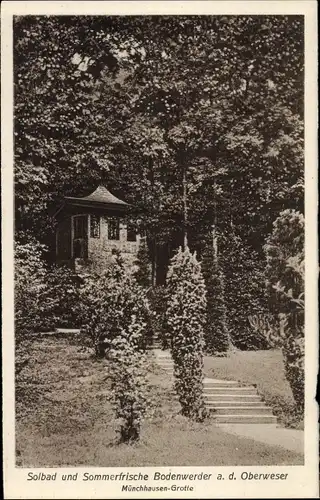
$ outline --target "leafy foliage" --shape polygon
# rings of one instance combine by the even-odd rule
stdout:
[[[145,353],[137,348],[145,334],[145,329],[146,325],[140,321],[138,317],[132,314],[129,325],[126,330],[122,328],[112,342],[110,351],[108,353],[108,358],[110,362],[112,399],[114,406],[116,417],[121,422],[120,429],[120,442],[130,443],[139,440],[142,422],[147,410],[149,401],[147,396],[148,392],[147,377],[147,361]]]
[[[118,336],[120,327],[126,331],[129,327],[132,313],[136,315],[142,323],[148,324],[149,318],[149,306],[145,295],[145,291],[137,284],[132,276],[125,268],[123,260],[118,254],[114,254],[112,262],[100,276],[87,276],[84,285],[81,290],[81,302],[83,311],[82,316],[82,334],[89,339],[97,357],[103,357],[110,348],[113,340]],[[140,344],[136,347],[143,348],[146,343],[146,336],[137,339]]]
[[[52,330],[56,327],[77,327],[81,325],[81,305],[80,288],[83,280],[70,269],[66,267],[49,266],[44,263],[44,255],[47,249],[32,239],[25,243],[17,243],[15,249],[15,326],[17,338],[24,334],[35,333],[41,331]]]
[[[16,339],[18,342],[21,336],[27,334],[52,327],[48,322],[47,309],[48,304],[44,299],[46,296],[46,279],[47,271],[42,258],[45,247],[34,240],[24,244],[17,243],[15,246],[15,325]]]
[[[126,271],[121,256],[115,253],[112,263],[100,277],[87,277],[86,282],[82,290],[82,306],[84,310],[82,332],[89,338],[97,356],[101,357],[106,355],[110,363],[111,391],[111,398],[113,402],[117,419],[120,419],[120,441],[128,443],[139,439],[141,425],[147,406],[145,349],[148,329],[149,308],[144,289],[136,283],[132,274]]]
[[[148,248],[145,240],[144,239],[140,241],[138,252],[136,264],[138,268],[135,274],[136,279],[139,284],[144,287],[149,287],[151,283],[150,261],[150,257]]]
[[[206,293],[204,280],[202,276],[200,265],[197,261],[196,256],[187,248],[184,252],[180,249],[171,261],[168,273],[168,284],[169,296],[167,312],[167,323],[171,335],[172,351],[172,356],[174,363],[175,385],[181,406],[183,415],[195,420],[200,420],[204,418],[203,384],[203,358],[204,336],[204,326],[206,307]]]
[[[253,323],[249,320],[252,316],[261,318],[268,313],[267,306],[267,300],[265,286],[265,264],[256,250],[239,236],[235,234],[231,234],[220,239],[220,262],[224,273],[225,293],[225,300],[227,312],[228,327],[231,339],[235,347],[244,350],[266,349],[270,347],[266,337],[259,329],[253,328]]]
[[[297,406],[296,403],[289,400],[285,398],[278,396],[272,396],[268,395],[264,400],[268,406],[272,407],[273,414],[276,415],[279,423],[288,428],[301,428],[304,419],[303,408]]]
[[[30,228],[38,239],[51,244],[52,225],[48,219],[47,209],[64,195],[85,190],[97,183],[106,182],[116,192],[126,191],[126,199],[142,211],[141,224],[147,235],[154,269],[162,282],[169,259],[182,241],[182,230],[186,227],[191,248],[201,247],[201,230],[205,237],[215,212],[219,227],[224,233],[233,221],[243,240],[251,243],[266,236],[280,210],[303,204],[303,17],[288,16],[172,16],[110,17],[88,16],[38,17],[15,17],[15,143],[17,232]],[[187,208],[182,204],[182,183],[185,170],[187,187]]]
[[[304,405],[304,218],[302,214],[294,210],[284,210],[274,222],[272,234],[268,237],[265,249],[267,260],[267,272],[271,307],[273,313],[285,318],[278,336],[274,341],[282,347],[285,363],[286,377],[290,384],[298,409],[302,412]]]
[[[207,294],[207,298],[205,338],[206,351],[211,354],[227,352],[230,346],[230,342],[228,330],[226,305],[225,302],[224,277],[218,262],[214,255],[212,244],[208,243],[202,256],[201,265],[206,284]]]
[[[266,314],[266,302],[263,293],[264,260],[263,247],[281,210],[303,209],[304,127],[303,104],[304,60],[303,16],[247,16],[153,16],[123,17],[111,16],[15,17],[14,24],[15,141],[16,224],[17,242],[28,231],[40,242],[54,249],[53,225],[48,214],[51,207],[65,195],[80,194],[104,182],[120,196],[125,192],[125,199],[135,207],[133,216],[139,214],[139,227],[146,235],[151,258],[152,284],[164,284],[169,261],[187,233],[190,248],[202,253],[214,220],[220,235],[227,235],[219,241],[219,268],[224,277],[224,291],[219,291],[221,276],[215,286],[216,304],[226,303],[229,334],[234,345],[242,349],[268,347],[261,335],[257,334],[248,318]],[[299,286],[301,259],[293,254],[287,262],[279,255],[273,259],[283,264],[268,271],[274,289],[271,294],[273,313],[278,309],[277,302],[294,323],[301,323],[300,313],[292,312],[304,299],[294,289]],[[106,338],[97,313],[90,330],[94,338]],[[86,302],[99,310],[99,304],[92,298],[100,293],[92,282],[92,293],[88,291]],[[298,283],[284,285],[291,272]]]
[[[280,322],[277,322],[275,317],[271,313],[267,313],[264,311],[261,313],[254,314],[248,316],[248,321],[250,325],[252,333],[251,338],[253,339],[254,345],[253,349],[258,346],[262,349],[268,349],[272,347],[277,344],[277,340],[279,333],[279,326],[281,330]]]
[[[49,266],[46,278],[46,293],[43,301],[47,308],[46,314],[49,316],[52,327],[58,326],[68,328],[79,328],[81,325],[82,306],[81,301],[81,287],[83,283],[83,279],[79,275],[69,268],[65,266],[61,267],[55,266]]]

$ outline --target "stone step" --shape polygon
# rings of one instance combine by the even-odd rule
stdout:
[[[271,409],[265,406],[254,406],[240,407],[236,406],[230,407],[216,407],[212,405],[206,405],[207,408],[215,408],[215,414],[218,415],[269,415],[273,416]]]
[[[275,416],[269,415],[258,415],[260,414],[252,415],[237,415],[233,414],[223,415],[218,415],[214,414],[215,421],[218,423],[227,423],[231,424],[232,423],[255,424],[267,424],[272,423],[276,424],[277,420]]]
[[[224,388],[209,386],[211,387],[204,386],[202,391],[206,394],[218,395],[222,394],[235,395],[235,396],[240,395],[256,395],[257,393],[256,389],[255,388],[243,387],[235,387],[237,388],[229,387]]]
[[[260,407],[265,406],[263,402],[261,402],[260,398],[249,400],[241,401],[243,400],[237,400],[236,403],[233,399],[227,400],[229,401],[223,400],[224,401],[216,400],[212,400],[206,397],[205,398],[205,403],[208,404],[212,405],[213,407],[218,408],[223,407],[221,408],[232,407],[243,408],[252,407],[250,408],[256,407]]]
[[[225,382],[218,380],[208,379],[204,379],[203,383],[204,387],[224,388],[226,387],[231,388],[236,390],[240,388],[251,389],[255,389],[256,391],[256,387],[252,385],[241,385],[240,383],[236,382],[229,381]]]
[[[204,385],[205,387],[222,388],[232,388],[243,387],[237,382],[229,381],[223,382],[225,381],[213,381],[207,382],[209,381],[204,381]]]
[[[237,423],[250,424],[277,424],[277,418],[273,416],[271,408],[265,405],[258,394],[255,387],[251,385],[247,386],[241,386],[239,382],[235,381],[213,379],[205,377],[203,383],[203,393],[205,406],[212,414],[217,424],[233,424]],[[169,350],[161,350],[161,345],[158,344],[153,346],[156,360],[161,369],[169,375],[174,376],[174,364]],[[177,394],[172,398],[177,401]]]
[[[237,404],[239,402],[244,402],[259,401],[260,403],[260,399],[258,395],[246,394],[237,394],[239,395],[231,394],[207,394],[204,392],[204,396],[206,401],[213,401],[211,402],[220,401],[229,401]]]

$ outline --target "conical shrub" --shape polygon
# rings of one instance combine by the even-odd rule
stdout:
[[[206,306],[206,293],[204,280],[201,271],[201,267],[194,254],[187,248],[185,251],[179,250],[170,263],[167,278],[168,294],[167,323],[171,339],[172,356],[174,364],[175,388],[180,402],[183,415],[194,420],[202,420],[204,416],[203,383],[203,363],[204,329]]]

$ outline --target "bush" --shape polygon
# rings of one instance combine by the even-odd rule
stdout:
[[[254,329],[249,319],[252,316],[263,315],[268,312],[266,303],[265,284],[265,264],[263,256],[262,257],[251,247],[244,243],[240,237],[236,235],[220,237],[220,256],[219,261],[224,273],[225,293],[225,301],[227,313],[227,321],[229,334],[233,345],[242,350],[252,350],[267,349],[270,347],[265,337]]]
[[[65,266],[61,267],[53,266],[47,270],[46,285],[44,300],[47,305],[46,315],[52,327],[76,328],[81,326],[81,318],[82,310],[80,289],[83,283],[83,279],[79,275],[69,268]]]
[[[83,314],[83,331],[90,339],[97,355],[102,356],[106,355],[110,363],[111,394],[117,418],[121,420],[120,429],[120,441],[129,443],[139,439],[141,424],[147,409],[146,382],[146,363],[144,351],[146,344],[149,310],[145,292],[136,282],[133,276],[125,270],[121,256],[115,254],[112,263],[101,277],[89,278],[82,290]]]
[[[288,330],[286,340],[283,344],[282,351],[283,353],[286,377],[290,385],[297,407],[298,412],[304,412],[304,373],[305,369],[304,362],[304,341],[303,332],[298,330]]]
[[[202,269],[207,291],[207,307],[206,314],[207,316],[205,332],[205,339],[206,351],[211,354],[227,352],[230,346],[230,341],[228,333],[227,320],[225,301],[224,278],[221,270],[214,256],[212,245],[207,244],[203,253],[202,262]]]
[[[37,331],[51,329],[50,320],[48,316],[48,306],[46,295],[47,287],[46,282],[47,270],[43,260],[43,255],[46,250],[44,246],[35,241],[31,240],[30,242],[22,244],[18,243],[15,246],[15,328],[16,340],[19,341],[20,336]]]
[[[148,408],[148,392],[146,368],[146,354],[137,348],[144,333],[145,324],[141,323],[133,313],[128,329],[120,329],[118,335],[113,339],[108,356],[110,364],[112,400],[115,410],[116,418],[120,420],[120,442],[131,443],[140,439],[141,425]]]
[[[273,396],[265,395],[263,399],[264,399],[265,403],[272,408],[273,413],[277,418],[279,423],[285,427],[290,428],[300,428],[303,422],[304,416],[303,411],[297,407],[295,403],[284,398],[279,396]]]
[[[196,260],[196,256],[191,254],[188,248],[183,252],[180,248],[178,252],[171,260],[167,276],[168,290],[168,296],[167,321],[172,343],[172,355],[174,363],[175,387],[181,406],[183,415],[194,420],[202,420],[204,416],[203,385],[203,362],[204,330],[206,307],[206,291],[200,265]]]
[[[81,323],[81,303],[80,288],[83,280],[68,267],[49,266],[45,264],[44,256],[46,248],[38,243],[31,241],[24,244],[17,244],[15,250],[15,328],[17,336],[28,333],[52,330],[57,326],[66,327],[79,327]]]
[[[251,350],[257,350],[257,346],[261,346],[261,349],[266,350],[274,347],[273,339],[279,327],[278,323],[273,315],[269,313],[262,312],[254,315],[248,316],[248,320],[255,340]],[[248,348],[252,344],[248,342]]]
[[[81,290],[82,322],[81,332],[88,338],[94,350],[97,357],[103,357],[110,348],[113,340],[118,334],[120,328],[127,330],[130,324],[132,310],[135,308],[140,320],[148,326],[150,319],[150,310],[148,301],[144,289],[137,284],[133,276],[126,270],[121,256],[114,254],[113,261],[100,276],[86,276],[84,285]],[[144,336],[139,339],[139,348],[144,349],[147,343],[148,330],[146,326],[144,332]]]
[[[87,274],[84,279],[84,284],[81,289],[82,319],[81,334],[93,349],[96,357],[99,358],[104,357],[106,349],[110,340],[113,336],[113,331],[117,318],[111,309],[112,303],[115,299],[112,295],[112,285],[115,293],[118,288],[118,283],[125,274],[123,261],[120,255],[116,253],[113,256],[113,261],[100,276]],[[110,307],[108,310],[108,302],[110,302]]]
[[[304,218],[302,214],[293,210],[284,210],[273,224],[273,230],[264,248],[266,253],[267,261],[266,273],[268,281],[269,298],[271,313],[282,320],[282,328],[278,328],[278,335],[274,336],[273,343],[281,347],[284,357],[286,378],[290,384],[297,407],[297,412],[302,413],[304,408]]]

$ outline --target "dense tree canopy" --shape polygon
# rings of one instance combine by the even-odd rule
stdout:
[[[50,244],[52,235],[51,206],[64,195],[84,192],[104,181],[112,190],[134,204],[139,214],[139,223],[146,233],[153,260],[153,274],[161,281],[173,249],[182,243],[187,233],[190,247],[200,252],[213,223],[222,235],[235,234],[247,246],[262,254],[263,243],[280,211],[284,209],[303,209],[303,18],[291,16],[165,16],[116,17],[84,16],[42,17],[15,17],[14,28],[16,232],[19,239],[28,231],[40,241]]]

